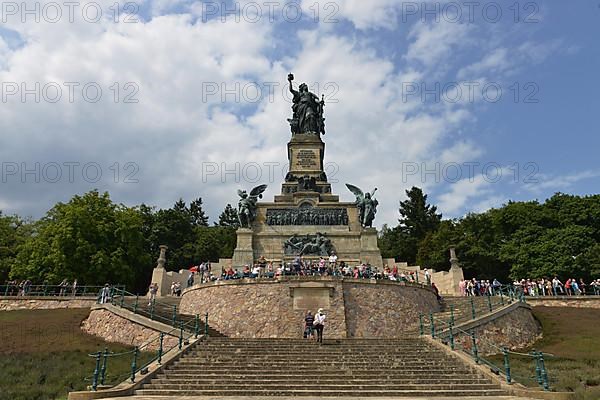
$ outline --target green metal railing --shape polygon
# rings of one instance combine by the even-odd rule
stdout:
[[[209,331],[208,318],[208,312],[204,316],[204,321],[200,321],[200,315],[181,315],[177,306],[159,301],[155,299],[150,299],[128,292],[121,288],[115,288],[111,293],[110,302],[111,304],[133,312],[134,313],[148,318],[155,321],[161,322],[176,328],[180,327],[183,324],[184,329],[190,332],[194,332],[204,331],[207,336]]]
[[[102,290],[105,286],[98,286],[78,285],[74,287],[72,284],[67,286],[41,284],[43,285],[30,285],[24,286],[9,284],[11,285],[0,285],[0,296],[12,296],[35,297],[63,297],[67,298],[78,297],[99,297]],[[119,288],[124,290],[124,285],[115,285],[110,288]]]
[[[449,315],[449,319],[453,325],[474,320],[482,316],[493,312],[516,301],[525,302],[526,298],[514,290],[511,285],[505,285],[500,287],[495,288],[492,295],[458,297],[449,302],[447,312]],[[423,325],[423,330],[430,330],[431,318],[420,319],[419,323]]]
[[[94,358],[95,364],[91,377],[85,379],[91,382],[91,390],[94,391],[98,390],[98,386],[113,386],[127,379],[134,384],[137,375],[146,373],[148,366],[155,362],[161,364],[165,355],[171,352],[181,351],[184,345],[188,343],[191,338],[197,339],[201,333],[200,327],[198,321],[198,316],[194,320],[187,323],[180,322],[178,327],[174,328],[167,332],[161,332],[154,336],[146,342],[138,346],[129,351],[117,353],[111,352],[107,349],[88,355]],[[110,375],[109,367],[115,363],[109,361],[118,358],[129,358],[131,361],[129,372],[122,374]],[[175,339],[170,346],[165,346],[165,339],[169,337]]]
[[[509,384],[516,380],[522,383],[529,381],[536,383],[545,391],[550,390],[548,372],[545,365],[545,358],[553,355],[534,350],[529,353],[511,351],[505,347],[497,345],[481,337],[477,337],[475,329],[468,331],[462,330],[456,326],[453,313],[452,312],[447,321],[429,314],[430,325],[429,329],[431,337],[450,347],[452,351],[461,351],[472,357],[476,364],[487,365],[491,371],[499,375],[503,375],[505,380]],[[532,375],[515,375],[511,368],[511,360],[517,357],[529,360],[524,362],[531,366]],[[486,353],[502,355],[501,362],[495,361],[488,357],[482,356],[482,346],[486,347]],[[424,335],[425,331],[423,314],[419,314],[419,329],[420,335]]]

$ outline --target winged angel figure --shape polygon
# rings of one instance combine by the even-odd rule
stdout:
[[[240,198],[238,202],[238,215],[240,226],[243,228],[250,228],[256,216],[256,205],[259,198],[262,198],[262,193],[266,190],[267,186],[263,184],[258,186],[251,190],[249,196],[246,191],[238,190],[238,194]]]
[[[355,186],[350,184],[346,184],[347,188],[356,196],[356,204],[359,210],[359,219],[362,227],[372,227],[372,223],[375,217],[377,210],[378,201],[373,197],[378,188],[375,188],[370,194],[369,192],[365,193],[359,188]]]

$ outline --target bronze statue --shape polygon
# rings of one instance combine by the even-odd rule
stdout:
[[[240,227],[245,228],[250,228],[256,216],[256,204],[259,198],[262,198],[262,194],[266,189],[268,185],[261,185],[256,187],[251,191],[249,196],[245,190],[238,190],[238,195],[240,196],[240,200],[238,202],[238,216]]]
[[[366,227],[372,227],[372,223],[375,217],[377,210],[378,201],[373,197],[378,188],[375,188],[371,193],[367,192],[365,195],[362,190],[359,188],[350,184],[346,184],[347,188],[356,196],[356,204],[359,210],[359,219],[361,226]]]
[[[300,237],[296,234],[286,240],[283,245],[285,255],[308,255],[329,256],[334,249],[330,239],[318,231],[314,237],[308,234],[303,237]]]
[[[325,103],[324,94],[319,102],[318,96],[308,90],[308,86],[304,83],[301,84],[298,91],[294,89],[292,83],[294,77],[291,73],[288,75],[289,89],[293,96],[292,100],[293,104],[292,108],[293,114],[292,119],[288,119],[293,134],[317,134],[315,135],[325,134],[323,111]]]

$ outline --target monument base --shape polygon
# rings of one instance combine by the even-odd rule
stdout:
[[[247,265],[251,267],[254,263],[253,238],[253,230],[245,228],[240,228],[236,231],[237,237],[237,243],[236,248],[233,255],[232,262],[233,266],[242,266]]]

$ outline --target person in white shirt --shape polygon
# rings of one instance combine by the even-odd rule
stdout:
[[[332,253],[329,257],[329,265],[332,269],[333,268],[336,266],[338,256],[334,253]]]
[[[323,308],[319,308],[317,312],[314,317],[314,321],[313,325],[317,333],[317,342],[322,344],[323,342],[323,336],[324,324],[326,317],[326,316],[323,312]]]

